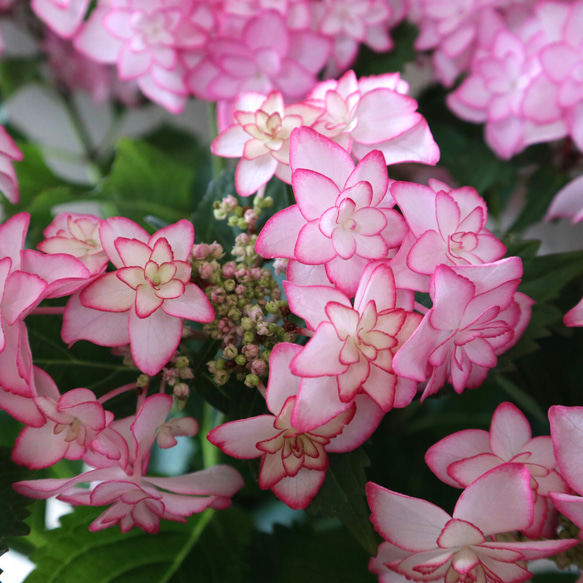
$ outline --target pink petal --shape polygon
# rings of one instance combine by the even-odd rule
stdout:
[[[123,313],[128,311],[134,303],[136,296],[136,292],[116,276],[116,272],[110,272],[103,275],[81,291],[80,296],[81,303],[84,307],[107,312]]]
[[[197,322],[211,322],[215,316],[214,311],[205,293],[199,287],[192,283],[187,283],[183,294],[179,297],[173,299],[165,300],[161,309],[168,315],[178,318],[182,318]]]
[[[452,463],[484,453],[490,452],[489,437],[489,433],[483,430],[475,430],[471,429],[454,433],[444,438],[429,448],[425,456],[426,463],[437,477],[444,482],[454,487],[462,486],[448,474],[448,468]]]
[[[270,439],[280,432],[274,428],[274,423],[275,417],[268,415],[260,416],[226,423],[214,429],[208,434],[207,439],[214,445],[230,456],[240,459],[250,459],[261,456],[263,452],[256,448],[256,444],[260,441]]]
[[[486,473],[467,487],[459,498],[453,513],[454,518],[465,520],[478,527],[486,536],[498,533],[524,529],[533,522],[533,506],[532,491],[530,485],[530,474],[527,468],[519,464],[503,464]]]
[[[290,397],[296,396],[299,388],[300,378],[291,372],[290,363],[295,356],[302,350],[301,346],[291,343],[283,342],[277,344],[272,351],[269,362],[271,374],[269,375],[266,397],[267,408],[275,415],[278,415]]]
[[[284,502],[291,508],[296,510],[306,508],[310,503],[323,484],[326,474],[327,473],[314,470],[310,470],[302,468],[295,477],[285,477],[270,488],[278,498]]]
[[[263,258],[273,258],[277,257],[294,258],[295,254],[295,247],[300,231],[306,224],[306,220],[302,215],[297,205],[293,205],[277,213],[269,219],[261,231],[256,243],[256,250]]]
[[[553,406],[549,411],[549,417],[551,428],[551,432],[557,463],[561,473],[571,487],[578,493],[583,493],[583,441],[581,437],[583,433],[583,407],[575,407]]]
[[[292,173],[292,185],[298,205],[303,216],[309,221],[318,219],[330,208],[335,206],[340,190],[333,180],[322,174],[314,171],[300,168],[296,170]]]
[[[152,376],[156,374],[169,362],[178,346],[182,335],[182,323],[181,319],[169,316],[161,310],[157,310],[150,317],[140,319],[132,308],[129,313],[129,333],[131,344],[132,357],[140,370]]]
[[[532,435],[529,423],[517,407],[510,403],[506,402],[498,406],[492,418],[490,433],[490,444],[493,453],[507,462],[514,456],[519,453],[525,444],[531,439]]]
[[[424,500],[403,495],[381,487],[369,481],[366,486],[367,499],[372,512],[371,519],[376,531],[386,540],[402,549],[412,552],[420,552],[436,548],[437,541],[446,523],[452,518],[440,508]]]
[[[350,407],[352,403],[345,403],[340,400],[338,392],[338,385],[336,377],[329,377],[306,378],[302,379],[291,418],[291,423],[298,431],[309,432],[326,423]]]
[[[63,325],[61,335],[64,342],[69,344],[81,339],[85,339],[102,346],[123,346],[130,343],[128,331],[128,312],[107,312],[96,310],[83,306],[79,298],[79,292],[72,296],[67,304],[63,318]]]
[[[181,261],[187,261],[192,249],[194,242],[194,228],[191,222],[184,219],[182,219],[175,223],[167,226],[157,231],[148,241],[148,246],[154,248],[157,242],[162,239],[166,239],[172,251],[174,260]]]
[[[328,177],[335,183],[339,190],[343,190],[347,180],[355,167],[349,154],[341,147],[308,127],[300,127],[293,131],[290,138],[290,164],[292,172],[299,168],[310,170]]]
[[[235,176],[235,181],[237,192],[242,196],[250,196],[254,194],[271,179],[275,172],[278,163],[277,160],[270,155],[266,155],[250,160],[242,158],[237,165]]]

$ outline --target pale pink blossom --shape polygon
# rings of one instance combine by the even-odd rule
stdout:
[[[389,258],[389,252],[401,243],[407,228],[402,216],[393,208],[394,202],[387,196],[388,180],[384,158],[380,151],[372,151],[355,167],[350,156],[343,148],[309,128],[301,127],[294,131],[290,140],[290,163],[292,171],[292,183],[297,203],[278,213],[270,219],[260,233],[256,246],[257,252],[265,258],[283,257],[311,266],[317,266],[344,294],[353,297],[361,275],[369,261]],[[288,269],[288,279],[292,279]]]
[[[552,442],[549,436],[532,437],[530,426],[524,415],[511,403],[506,402],[498,406],[493,416],[489,432],[477,429],[470,429],[451,434],[434,445],[427,452],[425,458],[427,465],[444,482],[455,487],[465,488],[486,472],[505,463],[523,464],[529,471],[531,476],[530,484],[533,491],[534,517],[532,524],[522,531],[528,538],[535,539],[542,537],[553,538],[556,525],[556,512],[549,498],[549,492],[569,492],[568,486],[557,471]]]
[[[47,63],[56,81],[70,90],[75,90],[79,89],[87,92],[96,103],[102,103],[113,97],[128,107],[138,105],[140,98],[140,92],[137,84],[133,81],[124,82],[119,79],[114,65],[101,64],[88,58],[76,50],[71,41],[65,40],[47,30],[42,45],[47,57]]]
[[[60,213],[43,232],[45,239],[38,244],[38,249],[44,253],[51,254],[67,254],[77,258],[89,271],[91,275],[99,274],[104,271],[109,260],[101,244],[99,237],[99,227],[102,220],[92,215],[73,213]]]
[[[425,118],[417,112],[417,101],[406,95],[410,86],[396,73],[390,73],[358,79],[353,71],[348,71],[338,80],[328,80],[315,85],[305,102],[324,110],[322,114],[313,126],[316,131],[337,142],[359,159],[375,149],[383,153],[387,165],[405,162],[417,162],[434,165],[439,159],[439,149],[434,141]]]
[[[554,197],[545,217],[546,221],[558,218],[569,218],[573,223],[577,223],[583,220],[583,175],[575,178],[562,188]]]
[[[312,11],[313,27],[324,35],[330,37],[333,41],[331,63],[328,68],[328,73],[332,75],[343,72],[353,63],[356,58],[360,44],[364,44],[378,52],[389,51],[393,45],[388,32],[389,24],[393,19],[393,12],[391,4],[386,0],[324,0],[320,2],[312,2]]]
[[[118,524],[124,533],[136,526],[150,533],[158,532],[161,519],[185,522],[186,517],[209,508],[221,509],[230,506],[231,498],[244,483],[238,472],[228,466],[218,466],[177,477],[150,477],[146,475],[152,445],[172,406],[172,399],[169,395],[157,394],[147,398],[135,417],[112,422],[93,443],[105,453],[91,452],[86,455],[85,460],[93,468],[71,479],[44,479],[18,482],[14,486],[17,491],[30,497],[45,499],[55,495],[70,504],[96,506],[111,504],[88,528],[92,532]],[[89,488],[79,487],[80,484],[89,484]]]
[[[0,384],[2,388],[0,399],[0,406],[17,418],[21,418],[14,408],[19,400],[11,398],[9,394],[25,397],[35,397],[32,360],[24,318],[46,297],[58,297],[65,287],[86,280],[89,272],[79,261],[72,257],[64,255],[47,256],[37,251],[24,248],[30,216],[25,213],[18,213],[0,226],[0,284],[1,288],[0,315]]]
[[[49,467],[62,459],[81,459],[85,454],[91,442],[113,419],[113,414],[104,410],[92,391],[82,388],[69,391],[62,395],[57,394],[35,397],[34,401],[39,411],[45,418],[45,424],[40,427],[25,427],[18,436],[11,457],[15,462],[33,469]]]
[[[240,93],[251,91],[266,94],[273,90],[279,91],[289,100],[302,99],[315,84],[315,77],[327,60],[330,49],[329,39],[308,30],[290,30],[283,15],[275,10],[263,10],[246,21],[239,34],[218,35],[210,39],[200,60],[190,71],[188,85],[193,94],[203,99],[214,101],[235,99]]]
[[[0,126],[0,190],[11,203],[17,203],[19,199],[19,194],[17,178],[13,165],[13,161],[22,161],[23,157],[22,153],[13,140],[2,126]]]
[[[432,278],[429,292],[433,305],[411,337],[394,357],[394,369],[397,374],[419,382],[428,381],[423,393],[422,400],[434,393],[447,382],[451,383],[455,391],[460,393],[466,388],[477,388],[485,379],[489,370],[496,365],[498,355],[514,345],[528,324],[532,300],[516,290],[522,275],[522,264],[519,258],[512,257],[493,263],[474,266],[438,266]]]
[[[194,4],[189,0],[122,0],[118,2],[99,4],[74,39],[75,48],[88,57],[100,63],[117,65],[119,77],[124,81],[135,80],[143,93],[149,98],[175,114],[184,108],[188,91],[185,84],[186,71],[182,56],[184,51],[200,48],[206,41],[206,33],[193,23],[189,17]]]
[[[151,236],[134,222],[120,217],[104,220],[99,229],[102,246],[117,270],[104,274],[70,299],[64,314],[62,336],[67,344],[84,338],[100,345],[116,347],[130,344],[133,360],[142,371],[151,375],[157,374],[172,357],[182,337],[183,319],[209,323],[214,317],[214,312],[204,292],[190,280],[192,267],[186,261],[192,250],[195,230],[190,222],[183,220],[162,229]]]
[[[564,491],[552,492],[550,496],[553,503],[559,511],[570,519],[578,528],[583,528],[583,468],[583,453],[582,449],[583,423],[583,407],[568,407],[555,405],[549,409],[549,417],[553,445],[559,471],[575,494],[565,493]]]
[[[394,354],[411,335],[421,320],[421,316],[399,306],[392,270],[384,263],[370,265],[364,272],[359,284],[353,306],[347,296],[335,288],[322,286],[303,286],[283,282],[291,311],[306,321],[307,327],[315,332],[303,349],[291,361],[290,368],[293,373],[303,378],[292,418],[295,426],[303,430],[322,423],[351,405],[357,394],[366,393],[385,412],[394,407],[403,407],[409,404],[416,393],[416,382],[395,376],[392,365]]]
[[[273,349],[270,359],[270,373],[266,396],[266,403],[271,415],[263,415],[224,424],[211,431],[208,436],[209,441],[231,456],[242,459],[261,457],[261,468],[259,476],[259,486],[263,489],[270,489],[291,508],[298,509],[307,507],[324,482],[329,463],[327,452],[344,452],[353,450],[364,442],[374,431],[382,415],[377,407],[366,398],[353,402],[351,406],[326,422],[307,431],[299,430],[291,419],[301,379],[290,372],[290,362],[301,350],[300,346],[289,343],[280,343]]]
[[[237,165],[235,176],[236,191],[242,196],[248,196],[255,193],[275,175],[285,182],[291,183],[291,171],[289,167],[289,140],[292,130],[303,125],[310,126],[323,111],[318,108],[302,103],[286,106],[281,93],[274,91],[267,96],[259,93],[244,93],[238,97],[233,106],[232,125],[219,134],[211,145],[211,152],[217,156],[242,158]]]
[[[428,292],[430,277],[438,265],[474,265],[492,262],[502,258],[506,252],[506,247],[485,227],[488,217],[486,203],[472,187],[465,187],[454,189],[439,181],[430,178],[429,187],[417,184],[404,182],[393,182],[390,186],[390,193],[397,203],[411,229],[391,264],[400,287]]]
[[[72,38],[77,31],[86,14],[90,4],[90,0],[32,0],[31,7],[39,19],[43,21],[50,29],[63,38]]]
[[[517,583],[529,580],[533,574],[526,569],[526,561],[547,557],[565,551],[580,542],[576,539],[509,542],[497,535],[528,528],[533,518],[533,504],[529,470],[516,464],[504,464],[486,473],[466,488],[459,498],[452,515],[424,500],[403,495],[369,482],[367,486],[367,498],[372,511],[371,519],[377,531],[387,542],[382,544],[379,550],[388,560],[387,566],[408,579],[415,581],[468,581]],[[391,545],[405,552],[405,556],[393,549]]]
[[[568,111],[565,115],[570,134],[580,150],[583,150],[583,2],[579,0],[571,3],[565,3],[549,1],[537,3],[536,9],[539,20],[545,32],[548,43],[541,49],[540,60],[543,68],[548,78],[548,83],[555,86],[556,95],[553,95],[559,107]]]
[[[540,59],[540,51],[545,42],[545,35],[536,22],[531,26],[525,26],[515,31],[503,28],[494,35],[490,46],[485,47],[477,53],[470,74],[458,88],[447,99],[448,106],[461,118],[474,122],[486,122],[485,137],[488,144],[501,157],[507,159],[531,144],[561,138],[568,134],[568,128],[557,100],[557,89],[544,71]]]

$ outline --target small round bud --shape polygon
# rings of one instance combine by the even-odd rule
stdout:
[[[237,347],[232,344],[228,344],[223,350],[223,355],[225,359],[227,359],[231,360],[236,358],[238,354],[238,350]]]
[[[260,379],[257,375],[253,374],[248,374],[245,378],[244,383],[247,387],[254,388],[258,386],[260,381]]]
[[[238,355],[235,359],[236,364],[240,366],[245,366],[247,363],[247,359],[244,355],[240,354],[242,355]]]

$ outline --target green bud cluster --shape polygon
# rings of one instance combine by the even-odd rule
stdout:
[[[232,377],[250,387],[255,387],[268,376],[269,355],[276,344],[283,341],[294,342],[296,326],[289,320],[290,312],[287,302],[281,299],[281,290],[270,269],[258,267],[262,261],[255,251],[256,235],[241,233],[236,239],[232,253],[236,260],[220,264],[214,258],[206,262],[209,268],[199,259],[194,259],[199,274],[204,273],[209,278],[202,278],[203,288],[215,311],[215,321],[204,325],[203,329],[211,338],[222,341],[222,356],[207,363],[214,381],[219,385],[225,384]]]
[[[560,569],[565,569],[575,565],[579,570],[583,570],[583,548],[581,544],[579,544],[574,547],[552,557],[549,558],[555,562]],[[559,526],[557,538],[561,539],[578,538],[579,536],[580,529],[567,518],[561,514],[559,517]]]
[[[273,198],[265,196],[265,189],[264,187],[252,198],[252,206],[241,206],[236,198],[231,195],[227,196],[221,201],[216,201],[213,206],[214,217],[218,220],[227,220],[228,225],[250,233],[256,232],[256,223],[262,213],[263,209],[273,206]]]

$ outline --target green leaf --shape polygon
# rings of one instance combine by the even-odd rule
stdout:
[[[304,525],[295,525],[290,528],[275,524],[273,535],[263,533],[258,536],[253,547],[253,554],[251,558],[252,576],[247,583],[320,583],[324,582],[345,583],[374,583],[378,580],[367,568],[370,555],[357,545],[346,530],[337,528],[316,531]]]
[[[194,179],[194,170],[176,162],[157,149],[143,142],[122,138],[117,145],[117,154],[110,174],[98,188],[96,200],[111,202],[115,207],[115,212],[143,224],[144,216],[152,215],[170,224],[189,216],[192,207],[191,196],[191,186]]]
[[[547,416],[533,397],[517,385],[507,378],[501,375],[497,375],[496,380],[499,386],[501,386],[504,390],[516,403],[523,410],[534,416],[538,421],[544,424],[548,424]]]
[[[364,468],[369,465],[369,460],[364,450],[361,448],[349,453],[335,454],[329,454],[330,463],[323,486],[306,511],[312,516],[322,515],[338,517],[367,552],[372,555],[376,552],[376,539],[369,519],[370,511],[365,500],[365,485],[367,480]]]
[[[0,62],[0,91],[4,100],[20,90],[24,86],[42,79],[40,69],[43,59],[39,58],[3,58]]]
[[[520,291],[528,295],[536,301],[541,302],[552,300],[558,296],[563,288],[572,280],[583,275],[583,251],[575,251],[566,253],[552,254],[536,257],[523,263],[524,269]]]
[[[244,513],[235,508],[218,512],[208,510],[189,519],[186,524],[162,521],[160,532],[152,536],[136,527],[124,535],[117,526],[93,533],[88,531],[88,526],[103,509],[82,507],[61,519],[62,527],[46,534],[47,544],[35,552],[32,557],[37,566],[27,579],[26,583],[183,583],[194,581],[198,583],[229,583],[241,580],[245,569],[244,552],[251,539],[253,530]]]
[[[550,327],[562,321],[563,314],[559,309],[552,305],[544,303],[537,303],[532,308],[531,319],[525,331],[516,344],[508,351],[502,354],[498,362],[498,368],[504,370],[510,363],[518,358],[538,350],[540,346],[538,341],[543,338],[550,336],[552,333]]]
[[[229,252],[233,245],[236,234],[235,229],[228,226],[227,221],[218,221],[214,219],[213,212],[213,206],[215,202],[220,201],[225,197],[229,195],[234,196],[242,205],[246,204],[243,198],[239,197],[236,192],[234,178],[234,170],[230,169],[224,169],[217,178],[211,181],[204,196],[197,206],[192,219],[195,228],[196,240],[200,242],[208,242],[216,241],[222,245],[225,251]]]
[[[139,374],[138,370],[123,365],[121,357],[113,355],[111,349],[98,346],[86,341],[77,342],[69,349],[60,336],[62,317],[55,315],[34,315],[27,318],[28,331],[31,349],[34,355],[35,364],[50,374],[62,392],[79,387],[89,388],[100,395],[119,386],[135,381]],[[132,402],[135,413],[135,398],[129,393],[126,400],[123,396],[118,400]],[[131,410],[124,414],[132,414]]]
[[[23,536],[29,533],[29,527],[23,521],[29,514],[25,507],[33,502],[32,500],[18,494],[13,490],[12,485],[15,482],[30,478],[31,472],[27,469],[13,463],[10,458],[11,454],[11,449],[3,447],[0,450],[0,555],[4,553],[7,549],[3,539],[6,537],[16,537]]]
[[[552,200],[557,193],[567,182],[568,178],[564,173],[560,172],[554,167],[546,165],[538,168],[532,175],[528,181],[527,186],[527,192],[523,209],[509,230],[519,232],[523,231],[530,226],[542,220]]]

